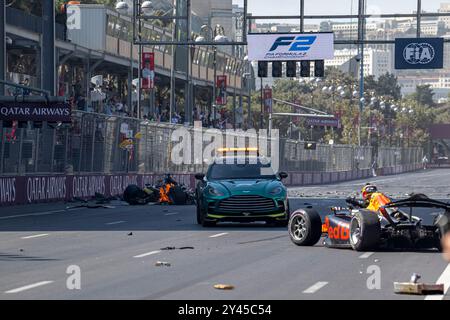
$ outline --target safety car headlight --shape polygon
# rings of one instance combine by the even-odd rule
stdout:
[[[221,191],[213,187],[209,187],[208,192],[210,195],[214,196],[219,197],[224,195]]]
[[[276,187],[272,189],[272,191],[271,189],[269,193],[272,195],[277,195],[281,193],[282,193],[283,189],[280,187]]]

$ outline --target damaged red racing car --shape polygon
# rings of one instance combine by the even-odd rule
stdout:
[[[441,250],[440,240],[441,236],[441,231],[437,223],[442,216],[450,214],[450,204],[431,199],[422,194],[416,194],[407,199],[396,201],[383,206],[376,212],[365,209],[345,208],[332,208],[332,214],[327,215],[323,221],[317,211],[311,208],[297,210],[291,215],[288,228],[290,237],[293,243],[299,246],[314,246],[324,236],[324,246],[332,248],[350,248],[357,251],[369,251],[383,248],[400,249],[434,249]],[[427,213],[433,216],[433,223],[429,225],[423,223],[422,219],[414,215],[414,211],[421,209],[436,210],[440,211]]]

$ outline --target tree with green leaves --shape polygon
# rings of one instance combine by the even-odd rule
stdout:
[[[415,101],[420,105],[430,106],[431,107],[435,106],[434,100],[433,99],[434,95],[433,88],[432,90],[431,85],[428,84],[426,85],[420,85],[416,87],[416,92],[412,94],[411,98]]]
[[[386,99],[400,100],[402,95],[401,94],[401,88],[398,82],[398,78],[392,74],[387,73],[382,75],[377,79],[373,75],[365,76],[365,90],[368,92],[374,92],[378,96],[383,97]]]

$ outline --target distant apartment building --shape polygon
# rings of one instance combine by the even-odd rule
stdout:
[[[417,72],[406,72],[398,75],[398,82],[402,89],[402,94],[405,95],[411,94],[415,92],[417,86],[424,85],[429,85],[433,89],[435,101],[443,100],[448,98],[450,91],[450,73],[445,73]]]
[[[440,8],[438,11],[440,13],[450,13],[450,3],[441,3]],[[445,27],[447,30],[450,29],[450,16],[446,16],[444,17],[439,17],[439,21],[441,21],[444,23]]]
[[[343,23],[331,22],[331,31],[333,31],[335,35],[336,39],[356,39],[358,34],[358,25],[357,21],[353,22],[349,22]],[[366,31],[367,33],[376,32],[378,29],[378,23],[374,22],[369,22],[371,23],[366,23]]]
[[[365,75],[372,75],[377,78],[381,75],[387,73],[392,73],[392,60],[390,52],[384,50],[380,50],[368,48],[364,53],[364,71]],[[340,69],[344,72],[348,72],[352,73],[355,72],[354,67],[352,68],[354,65],[351,61],[355,61],[355,57],[358,55],[358,51],[355,49],[344,49],[340,50],[335,50],[335,55],[334,59],[325,61],[325,65],[328,67],[335,67]],[[354,70],[349,69],[351,68]]]

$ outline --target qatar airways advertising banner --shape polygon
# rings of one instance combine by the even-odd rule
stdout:
[[[36,176],[18,176],[4,177],[0,176],[0,207],[4,206],[22,204],[43,203],[63,201],[68,201],[74,198],[88,199],[95,197],[96,193],[104,195],[108,197],[113,196],[121,196],[128,185],[133,184],[143,187],[148,183],[153,185],[164,178],[164,174],[150,174],[146,175],[136,174],[119,174],[115,175],[97,174],[89,175],[58,175]],[[174,174],[173,178],[177,181],[191,188],[195,188],[195,177],[191,174]]]
[[[248,55],[250,61],[285,61],[316,60],[325,60],[334,58],[334,33],[310,33],[298,34],[249,34],[247,37],[249,54]]]
[[[10,101],[12,102],[0,102],[0,120],[9,121],[37,121],[60,122],[71,122],[71,107],[69,103],[52,103],[16,102]]]

